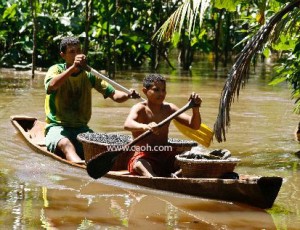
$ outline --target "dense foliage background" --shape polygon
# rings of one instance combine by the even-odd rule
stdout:
[[[188,71],[193,64],[194,54],[212,54],[216,69],[221,65],[226,66],[233,61],[247,42],[269,18],[289,3],[296,1],[270,0],[177,0],[151,0],[147,1],[133,0],[104,0],[100,1],[90,0],[0,0],[0,67],[8,67],[23,68],[32,66],[46,68],[59,61],[58,47],[61,37],[69,35],[79,36],[82,41],[84,50],[89,59],[89,64],[95,68],[107,69],[111,76],[116,70],[138,68],[145,65],[153,70],[159,68],[160,63],[168,64],[172,69],[178,66]],[[273,32],[269,41],[262,48],[253,61],[262,60],[266,58],[275,57],[278,64],[277,70],[278,76],[272,81],[274,85],[287,80],[292,87],[293,97],[298,104],[295,111],[299,113],[300,81],[299,63],[300,59],[299,28],[299,8],[283,19],[281,29]],[[178,56],[178,63],[172,63],[169,59],[170,54]],[[174,28],[169,30],[168,26]]]

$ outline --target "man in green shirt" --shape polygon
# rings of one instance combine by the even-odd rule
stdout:
[[[67,37],[61,40],[60,49],[60,55],[65,60],[65,64],[57,64],[50,67],[46,75],[44,83],[46,92],[45,105],[46,120],[48,124],[45,131],[46,137],[46,145],[48,150],[62,155],[68,160],[75,162],[81,161],[84,158],[82,146],[76,138],[79,133],[86,132],[93,132],[87,125],[91,117],[92,104],[91,91],[94,88],[106,98],[109,97],[114,101],[120,103],[126,101],[130,98],[138,98],[139,96],[133,89],[131,95],[115,89],[108,83],[86,71],[81,68],[86,66],[86,56],[82,54],[80,42],[78,38],[71,37]]]

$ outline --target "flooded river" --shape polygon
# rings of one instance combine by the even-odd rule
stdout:
[[[28,115],[44,120],[44,99],[45,95],[43,86],[44,74],[39,74],[32,80],[29,72],[21,72],[0,70],[0,126],[1,130],[0,147],[0,229],[300,229],[300,159],[293,154],[300,149],[300,144],[294,140],[294,131],[300,117],[292,113],[293,103],[289,89],[285,84],[275,87],[268,86],[264,76],[258,73],[251,77],[245,89],[241,91],[239,99],[231,106],[231,124],[227,134],[227,141],[222,143],[213,142],[210,149],[227,148],[233,156],[242,159],[234,171],[241,173],[269,176],[280,176],[284,178],[284,182],[273,207],[267,210],[263,210],[242,204],[198,198],[148,189],[106,178],[95,180],[91,179],[84,170],[65,165],[37,153],[28,147],[10,123],[10,115]],[[201,111],[203,123],[213,128],[218,112],[219,98],[225,79],[221,73],[218,77],[206,69],[193,70],[195,75],[178,77],[178,73],[164,75],[167,79],[167,101],[174,102],[180,107],[185,104],[190,93],[194,91],[199,93],[203,100]],[[93,114],[89,126],[97,132],[117,132],[128,134],[122,127],[129,109],[136,101],[131,101],[121,104],[112,103],[110,99],[104,100],[101,95],[93,92]],[[116,81],[128,88],[134,88],[141,92],[141,82],[146,73],[134,72],[126,72],[117,74]],[[172,125],[170,132],[170,137],[185,138]]]

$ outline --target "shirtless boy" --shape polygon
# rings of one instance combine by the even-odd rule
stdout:
[[[135,152],[128,164],[128,169],[131,174],[150,177],[161,176],[168,176],[176,170],[175,161],[175,151],[157,151],[157,148],[161,150],[163,146],[167,146],[169,129],[170,122],[158,129],[157,124],[175,112],[179,109],[175,104],[165,102],[166,92],[166,82],[165,78],[158,74],[151,74],[146,76],[143,82],[143,92],[148,99],[133,106],[124,124],[125,129],[132,132],[133,139],[137,137],[144,132],[148,130],[152,131],[154,135],[150,135],[135,145]],[[175,118],[176,120],[184,125],[196,130],[201,126],[201,116],[199,110],[202,101],[198,94],[192,93],[189,98],[189,100],[193,100],[199,106],[192,108],[192,117],[185,113],[181,114]],[[143,151],[144,148],[148,151]]]

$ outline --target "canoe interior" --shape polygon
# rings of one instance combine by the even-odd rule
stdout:
[[[54,159],[66,164],[81,168],[86,168],[85,163],[84,161],[80,162],[73,162],[69,161],[62,157],[62,154],[55,154],[48,151],[45,145],[44,129],[46,124],[47,123],[37,120],[36,118],[24,116],[11,116],[11,121],[15,128],[20,132],[22,136],[30,147],[36,151],[50,157],[54,158]]]
[[[200,178],[166,178],[162,177],[148,178],[140,176],[130,176],[127,170],[114,170],[106,174],[105,177],[119,180],[150,188],[180,193],[199,197],[244,203],[264,209],[272,207],[281,187],[283,181],[281,177],[264,177],[258,176],[240,175],[239,179]],[[47,151],[45,146],[44,129],[46,123],[38,120],[36,118],[24,116],[12,116],[11,121],[12,123],[29,145],[32,148],[38,152],[70,165],[84,169],[86,168],[84,162],[75,163],[68,161],[60,156]]]

